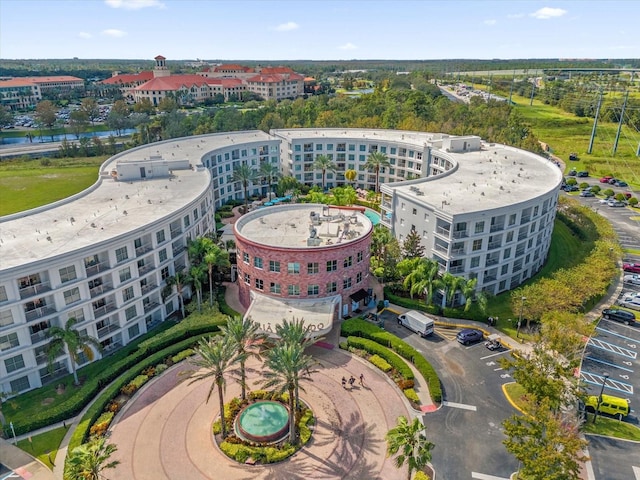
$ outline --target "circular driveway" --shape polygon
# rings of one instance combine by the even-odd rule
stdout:
[[[300,395],[312,408],[316,417],[314,435],[308,445],[291,458],[278,464],[261,466],[240,465],[230,460],[218,450],[211,433],[212,423],[219,414],[217,391],[206,404],[210,381],[201,381],[191,384],[187,372],[191,367],[185,363],[167,372],[140,391],[118,416],[112,428],[110,441],[119,448],[112,458],[121,462],[116,469],[108,471],[109,480],[122,480],[289,479],[380,479],[405,478],[406,470],[399,471],[386,456],[385,433],[396,425],[397,416],[410,416],[404,396],[381,372],[341,351],[312,347],[309,352],[320,363],[310,382],[302,382],[306,391]],[[254,362],[249,365],[248,382],[252,391],[261,387],[254,382],[260,379],[260,364]],[[362,372],[365,378],[365,387],[356,384],[351,391],[340,386],[342,377],[358,377]],[[229,378],[224,401],[240,394],[239,385]]]

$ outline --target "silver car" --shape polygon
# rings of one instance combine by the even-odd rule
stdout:
[[[640,297],[636,296],[633,296],[623,296],[617,301],[617,305],[627,308],[640,311]]]
[[[623,278],[623,282],[626,283],[636,285],[640,285],[640,275],[636,274],[631,274],[633,275],[625,275]]]

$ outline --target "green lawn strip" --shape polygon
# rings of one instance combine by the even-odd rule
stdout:
[[[51,134],[58,135],[67,134],[69,141],[76,141],[76,138],[69,128],[61,127],[50,129],[40,129],[24,130],[14,129],[4,130],[0,132],[0,139],[9,138],[25,138],[30,133],[33,137],[34,143],[39,142],[40,136],[45,141],[50,141]],[[81,133],[87,133],[100,132],[112,130],[109,126],[105,125],[93,125],[95,126],[87,125]]]
[[[634,425],[614,419],[609,418],[599,415],[596,424],[593,424],[593,414],[587,414],[587,418],[582,427],[583,434],[595,434],[613,437],[627,440],[640,441],[640,429]],[[516,383],[509,383],[504,386],[505,393],[512,404],[516,405],[519,410],[524,411],[525,403],[523,399],[526,392],[523,387]]]
[[[29,454],[35,457],[52,470],[54,466],[51,461],[55,459],[58,449],[67,431],[63,426],[40,434],[32,436],[30,441],[26,439],[18,441],[17,446]]]

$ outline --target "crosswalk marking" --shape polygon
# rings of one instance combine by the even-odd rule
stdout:
[[[472,478],[482,480],[510,480],[507,478],[484,474],[476,472],[472,472]]]
[[[447,406],[449,407],[463,409],[473,411],[477,411],[477,407],[473,405],[469,405],[460,403],[443,401],[442,404],[443,406]]]

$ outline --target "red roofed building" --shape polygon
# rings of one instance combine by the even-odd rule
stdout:
[[[12,109],[20,109],[33,108],[41,100],[43,94],[59,91],[68,91],[72,89],[84,89],[84,80],[73,76],[43,76],[41,77],[19,77],[6,80],[0,80],[0,96],[2,104]]]
[[[133,97],[136,102],[140,101],[144,98],[148,98],[152,105],[157,106],[160,102],[167,94],[172,93],[179,104],[190,104],[202,102],[208,98],[212,97],[211,90],[207,79],[199,75],[192,74],[190,75],[173,75],[154,78],[133,89]]]
[[[133,100],[133,89],[141,85],[154,78],[154,75],[152,71],[144,71],[134,74],[120,74],[116,71],[111,78],[101,81],[100,85],[111,86],[118,87],[124,98]]]
[[[268,74],[260,73],[246,79],[247,89],[259,95],[266,100],[280,100],[288,98],[295,98],[304,94],[304,77],[295,73],[286,73]]]

